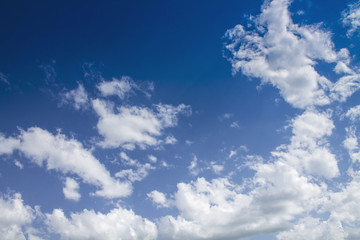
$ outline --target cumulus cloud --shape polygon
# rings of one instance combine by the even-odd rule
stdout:
[[[317,217],[317,218],[309,216],[299,219],[290,230],[282,232],[278,236],[279,239],[358,239],[359,235],[359,230],[358,225],[360,221],[360,205],[358,199],[360,196],[360,180],[359,171],[351,173],[351,181],[345,184],[339,191],[333,192],[328,192],[328,196],[324,200],[322,205],[318,212],[325,216],[321,218]]]
[[[14,195],[0,196],[0,238],[4,240],[11,240],[16,239],[23,240],[27,239],[26,228],[28,228],[31,224],[35,218],[35,210],[28,205],[24,205],[21,194],[15,193]]]
[[[167,199],[165,194],[161,192],[155,190],[151,192],[147,194],[147,195],[157,207],[160,207],[167,208],[171,205],[171,201],[170,201]]]
[[[359,146],[358,139],[356,135],[356,128],[354,127],[349,127],[351,128],[346,128],[347,135],[343,143],[344,146],[347,150],[351,160],[352,160],[353,163],[358,162],[360,162],[360,151]]]
[[[154,87],[153,83],[149,82],[137,83],[131,78],[127,76],[124,76],[119,79],[118,78],[114,78],[113,77],[111,81],[105,81],[103,78],[102,80],[97,86],[97,87],[100,92],[102,96],[107,97],[112,96],[116,96],[123,100],[130,96],[130,95],[135,94],[135,91],[139,91],[145,94],[145,96],[150,97],[151,97],[150,91],[151,93],[154,89]]]
[[[62,100],[63,103],[70,104],[77,110],[84,109],[88,107],[89,103],[88,95],[83,85],[79,83],[78,84],[78,88],[72,90],[61,94]]]
[[[78,213],[72,213],[68,219],[62,209],[56,209],[50,214],[46,214],[46,222],[52,232],[60,235],[62,239],[72,239],[83,240],[87,239],[98,240],[119,240],[117,239],[126,240],[148,240],[157,239],[157,229],[155,224],[147,219],[135,214],[132,210],[127,210],[119,207],[112,210],[106,214],[105,214],[91,210],[84,210]]]
[[[98,132],[105,138],[100,144],[103,148],[111,148],[122,147],[132,151],[137,146],[143,149],[149,146],[155,146],[160,144],[159,138],[160,138],[165,128],[176,126],[178,121],[177,116],[180,114],[191,114],[191,108],[181,103],[178,107],[162,104],[155,105],[156,112],[149,108],[132,106],[132,107],[121,106],[117,108],[117,112],[114,112],[113,107],[107,102],[97,99],[92,101],[94,109],[100,118],[97,125]]]
[[[148,163],[144,164],[139,164],[139,163],[135,166],[137,166],[137,169],[125,169],[120,171],[115,174],[116,177],[121,178],[125,178],[129,180],[131,182],[144,180],[143,179],[148,176],[148,171],[156,168],[152,166],[152,165]]]
[[[100,91],[102,95],[106,97],[115,95],[117,96],[122,100],[129,94],[133,93],[133,88],[138,88],[137,84],[129,77],[125,76],[120,79],[114,78],[113,77],[111,81],[103,81],[97,85],[98,90]]]
[[[310,106],[329,104],[333,100],[343,101],[355,91],[359,89],[360,84],[359,79],[359,75],[353,71],[348,66],[349,58],[346,54],[347,50],[335,51],[334,44],[331,39],[331,34],[321,29],[319,25],[308,25],[300,26],[292,22],[288,8],[291,2],[290,0],[274,0],[265,2],[262,8],[262,13],[254,19],[252,30],[246,30],[244,26],[238,25],[227,31],[226,37],[229,41],[226,46],[232,56],[229,59],[232,64],[234,72],[240,71],[244,74],[250,77],[260,78],[263,85],[269,83],[278,88],[284,99],[293,106],[299,108],[306,108]],[[337,72],[345,74],[334,84],[315,70],[315,66],[318,60],[328,63],[337,63]]]
[[[108,198],[114,198],[128,196],[131,192],[131,184],[127,182],[119,182],[112,178],[104,165],[99,162],[92,154],[91,152],[83,147],[81,143],[74,139],[68,138],[64,135],[60,133],[54,135],[47,131],[37,127],[32,127],[26,131],[22,130],[20,134],[17,138],[1,139],[6,143],[8,143],[7,147],[2,151],[2,154],[6,153],[8,154],[15,150],[19,150],[21,152],[34,163],[40,166],[46,164],[47,170],[55,170],[66,174],[68,173],[75,174],[81,178],[83,182],[99,187],[100,189],[93,194]]]
[[[15,138],[11,137],[6,138],[1,132],[0,135],[0,154],[12,154],[16,146],[18,146],[20,142],[20,140]]]
[[[257,173],[253,180],[257,187],[256,187],[248,193],[243,193],[239,187],[225,178],[213,179],[210,183],[203,178],[200,178],[187,184],[182,182],[177,185],[178,189],[174,196],[174,203],[180,213],[177,217],[169,216],[162,217],[159,221],[159,225],[160,239],[239,239],[262,233],[278,231],[285,228],[294,217],[310,208],[315,207],[314,198],[318,197],[321,193],[321,189],[317,186],[309,182],[306,178],[299,175],[297,171],[285,163],[278,162],[273,164],[260,164],[254,167]]]
[[[156,163],[157,161],[157,157],[156,157],[152,155],[148,155],[148,159],[153,163]]]
[[[201,170],[198,166],[198,159],[196,155],[194,155],[193,158],[193,160],[191,161],[189,166],[188,167],[190,174],[195,176],[198,175]]]
[[[74,179],[67,177],[65,181],[65,185],[63,189],[63,191],[65,198],[71,200],[75,201],[79,201],[79,200],[81,197],[80,193],[78,192],[79,190],[79,184]]]
[[[331,153],[326,144],[326,137],[331,135],[334,126],[333,122],[330,118],[329,113],[322,113],[311,111],[305,111],[303,114],[295,118],[292,122],[292,130],[293,134],[290,144],[278,147],[277,151],[271,153],[272,155],[285,161],[289,162],[292,166],[296,166],[299,172],[304,172],[308,174],[320,176],[327,178],[333,178],[339,175],[339,171],[335,155]]]
[[[303,229],[303,224],[309,225],[308,237],[313,230],[315,236],[332,236],[328,234],[339,234],[334,230],[330,231],[327,230],[342,223],[340,219],[326,222],[310,217],[303,222],[299,220],[290,231],[291,222],[297,221],[298,217],[319,209],[325,206],[332,194],[320,179],[334,178],[339,175],[339,171],[336,158],[327,147],[326,138],[332,134],[334,125],[329,112],[322,113],[314,110],[308,110],[291,120],[292,136],[289,144],[280,146],[272,153],[273,159],[269,162],[249,160],[245,165],[254,171],[254,176],[245,180],[242,185],[235,184],[228,178],[218,178],[208,181],[201,177],[189,183],[178,183],[177,190],[170,199],[158,193],[151,195],[158,207],[175,206],[181,213],[177,216],[165,216],[159,219],[159,231],[161,239],[240,239],[259,234],[282,232],[277,236],[281,239],[289,239],[296,235],[296,229]],[[197,169],[197,158],[194,158],[188,170]],[[331,212],[331,206],[326,210]],[[313,178],[319,179],[314,183]],[[322,226],[318,229],[317,224]]]
[[[360,105],[356,106],[352,108],[351,108],[346,112],[345,116],[349,118],[351,121],[355,121],[359,119],[360,119]]]
[[[342,21],[345,26],[349,27],[349,31],[348,29],[347,34],[349,37],[351,36],[359,29],[360,25],[360,1],[357,2],[349,5],[349,9],[345,10],[342,14],[343,16]]]

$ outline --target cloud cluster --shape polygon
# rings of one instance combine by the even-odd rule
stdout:
[[[50,214],[46,214],[46,222],[52,231],[60,235],[62,239],[93,240],[119,240],[117,239],[126,240],[150,240],[157,239],[157,229],[155,224],[147,219],[137,215],[131,210],[127,210],[119,207],[112,210],[109,213],[105,214],[91,210],[84,210],[79,213],[72,213],[68,219],[62,209],[56,209]]]
[[[344,25],[349,27],[349,29],[347,32],[348,36],[352,36],[360,27],[360,1],[357,2],[349,5],[349,9],[345,11],[343,11],[343,17],[342,21]]]
[[[73,105],[73,106],[76,110],[85,109],[87,108],[89,104],[89,100],[88,95],[83,85],[79,83],[78,84],[78,88],[71,90],[62,94],[61,95],[63,104],[64,103],[69,104]]]
[[[67,177],[65,181],[65,187],[64,185],[63,191],[65,198],[75,201],[80,201],[78,200],[82,197],[81,196],[79,192],[79,184],[74,179]]]
[[[290,0],[276,0],[265,2],[262,8],[262,13],[253,20],[253,30],[246,30],[244,26],[238,25],[227,31],[226,37],[229,41],[226,46],[231,55],[229,58],[232,64],[234,73],[240,71],[247,76],[261,79],[262,84],[269,83],[278,88],[284,99],[293,106],[299,108],[305,108],[318,105],[326,105],[334,100],[343,101],[359,88],[360,84],[359,79],[359,75],[350,69],[348,51],[345,49],[336,52],[329,32],[322,30],[320,25],[310,25],[300,26],[292,22],[288,8],[291,2]],[[318,61],[329,63],[336,63],[335,72],[344,75],[335,83],[329,80],[318,72],[315,67]]]
[[[47,131],[37,127],[31,127],[27,131],[21,130],[20,134],[15,138],[10,137],[8,138],[2,137],[0,140],[2,147],[0,154],[11,154],[15,149],[24,154],[26,157],[39,166],[46,164],[47,170],[55,170],[65,174],[75,174],[82,179],[83,182],[96,186],[100,188],[94,194],[98,196],[109,198],[114,198],[128,196],[132,191],[130,182],[120,182],[112,178],[110,174],[103,164],[102,164],[92,155],[91,151],[84,148],[81,143],[60,133],[54,135]]]
[[[3,197],[2,195],[0,198],[0,238],[4,240],[10,240],[17,239],[21,240],[30,239],[35,239],[36,236],[32,234],[27,232],[32,222],[36,218],[36,213],[34,209],[27,205],[24,205],[21,195],[22,194],[16,193],[11,196],[8,195]]]
[[[112,81],[103,81],[97,85],[98,90],[101,92],[102,96],[106,97],[115,95],[119,97],[122,101],[128,94],[132,93],[134,88],[138,88],[137,84],[129,77],[122,77],[121,79],[113,78]]]
[[[181,103],[178,107],[162,104],[155,105],[156,111],[146,107],[126,106],[121,106],[114,111],[112,104],[102,100],[96,99],[92,101],[93,107],[99,117],[97,127],[99,134],[103,136],[104,140],[99,144],[105,148],[111,148],[122,147],[129,150],[133,150],[137,146],[143,149],[149,146],[158,146],[161,142],[158,138],[162,136],[164,128],[172,127],[177,125],[177,115],[182,114],[191,114],[191,108]]]
[[[136,83],[133,79],[127,76],[124,76],[119,79],[118,78],[114,78],[113,77],[111,81],[106,81],[102,79],[102,80],[97,86],[97,87],[100,92],[102,96],[107,97],[112,96],[116,96],[120,99],[122,100],[126,99],[129,95],[135,94],[135,90],[141,92],[145,94],[145,96],[149,97],[151,96],[149,92],[153,91],[154,89],[153,83],[147,83],[147,82],[140,84]]]
[[[326,136],[330,136],[334,127],[333,121],[329,119],[330,114],[323,113],[319,113],[312,111],[305,111],[304,113],[293,120],[292,124],[293,134],[290,144],[278,147],[277,151],[273,152],[272,155],[295,166],[299,172],[323,177],[328,178],[333,178],[339,175],[339,171],[336,158],[327,147]]]

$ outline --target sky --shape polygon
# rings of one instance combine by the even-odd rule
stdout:
[[[360,49],[360,1],[290,0],[195,1],[158,0],[154,1],[134,0],[43,1],[3,0],[0,6],[0,239],[46,240],[51,239],[78,240],[187,239],[235,240],[310,239],[360,239],[360,130],[358,126],[360,119],[360,62],[357,56]]]

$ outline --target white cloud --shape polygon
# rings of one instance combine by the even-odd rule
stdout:
[[[114,95],[118,96],[122,101],[127,95],[132,93],[133,92],[132,88],[138,88],[138,87],[134,81],[129,77],[125,76],[124,75],[121,79],[113,78],[112,77],[112,81],[103,81],[97,85],[97,87],[103,96],[107,96],[106,97]]]
[[[136,170],[130,169],[125,169],[120,171],[115,174],[116,177],[121,178],[125,178],[129,180],[131,182],[144,180],[143,179],[148,176],[148,171],[156,168],[154,167],[148,163],[142,164],[137,163],[137,168]]]
[[[290,230],[283,232],[278,235],[278,239],[358,239],[359,235],[359,230],[358,226],[360,221],[360,205],[358,200],[360,196],[360,177],[358,171],[351,175],[351,181],[347,183],[337,192],[328,192],[328,196],[324,200],[319,212],[323,217],[321,218],[305,217],[298,220]]]
[[[211,167],[214,173],[217,174],[222,174],[220,173],[224,170],[224,166],[222,165],[216,164],[213,162],[211,162]]]
[[[155,190],[150,193],[147,194],[147,195],[157,207],[161,207],[166,208],[171,207],[169,206],[173,203],[167,199],[165,194],[161,192]]]
[[[193,159],[188,167],[188,168],[190,172],[190,174],[194,175],[194,176],[198,175],[201,170],[199,169],[198,164],[198,159],[196,155],[195,156],[194,154]]]
[[[33,162],[40,166],[41,166],[45,163],[48,170],[56,170],[65,174],[70,173],[78,175],[82,180],[83,182],[102,188],[94,193],[95,195],[110,198],[114,198],[128,196],[132,191],[130,183],[117,181],[111,177],[105,166],[98,161],[92,154],[91,152],[83,147],[81,143],[74,139],[69,139],[64,135],[60,133],[54,135],[47,131],[37,127],[33,127],[25,131],[22,130],[15,142],[11,137],[7,142],[11,141],[17,143],[11,145],[12,149],[8,148],[7,147],[3,153],[8,153],[14,150],[18,150]]]
[[[231,123],[230,126],[232,128],[240,128],[240,126],[238,122],[239,121],[235,121]]]
[[[167,136],[165,139],[165,143],[168,144],[172,145],[177,143],[177,139],[173,136]]]
[[[359,146],[358,139],[356,135],[356,128],[354,127],[350,128],[347,128],[346,130],[347,134],[346,138],[343,143],[345,148],[346,148],[353,163],[358,162],[360,162],[360,151]]]
[[[78,84],[78,88],[72,90],[61,94],[62,100],[63,103],[70,104],[77,110],[84,109],[88,107],[89,103],[88,95],[83,85],[79,83]]]
[[[14,138],[11,137],[7,138],[1,133],[0,134],[0,155],[3,154],[12,154],[16,146],[18,146],[20,142],[18,139]]]
[[[285,240],[289,239],[296,240],[309,239],[307,240],[328,239],[344,239],[348,235],[344,231],[340,222],[336,221],[322,221],[318,218],[309,217],[305,217],[298,222],[291,230],[282,232],[276,236],[280,240]]]
[[[149,160],[153,163],[156,163],[157,162],[157,158],[156,157],[152,155],[148,155]]]
[[[146,240],[157,239],[157,229],[155,224],[147,219],[137,215],[131,210],[123,209],[119,207],[112,210],[106,214],[105,214],[91,210],[84,210],[79,213],[72,213],[69,218],[66,217],[61,209],[56,209],[50,214],[46,214],[46,222],[52,232],[59,234],[62,239],[72,239],[83,240],[87,239],[98,240]]]
[[[225,113],[223,114],[218,117],[219,121],[221,121],[229,119],[234,115],[230,113]]]
[[[65,181],[65,185],[63,189],[63,191],[65,198],[70,200],[77,201],[81,198],[81,196],[79,192],[79,185],[74,179],[67,177]]]
[[[233,156],[237,155],[237,151],[231,150],[230,151],[228,158],[232,158]]]
[[[20,193],[16,193],[12,196],[0,197],[0,238],[4,240],[12,240],[14,239],[25,240],[26,238],[25,228],[29,227],[35,218],[35,211],[29,206],[24,204]]]
[[[182,104],[176,107],[168,105],[159,104],[155,106],[157,113],[148,108],[136,107],[127,107],[123,106],[117,109],[117,113],[115,113],[109,103],[97,99],[92,101],[94,109],[100,118],[97,127],[99,132],[105,139],[99,144],[105,148],[115,148],[120,146],[129,150],[133,150],[136,145],[143,149],[149,146],[155,146],[161,143],[158,139],[163,134],[162,132],[165,128],[172,127],[177,125],[177,114],[190,114],[190,107]]]
[[[343,16],[342,21],[344,25],[349,27],[350,28],[347,33],[347,34],[349,37],[353,35],[360,27],[360,1],[357,2],[349,5],[349,9],[345,11],[343,11]]]
[[[349,109],[346,113],[345,116],[349,118],[351,121],[355,121],[359,119],[360,119],[360,105],[358,105],[354,107]]]
[[[284,163],[279,162],[272,164],[259,164],[253,167],[257,172],[253,180],[256,187],[251,190],[247,193],[242,193],[239,186],[230,183],[228,179],[223,178],[213,179],[210,183],[203,178],[200,178],[188,184],[182,183],[177,184],[178,189],[174,196],[174,203],[180,213],[177,217],[169,216],[162,217],[159,221],[159,230],[161,239],[239,239],[262,233],[271,232],[275,232],[286,227],[295,216],[313,208],[317,202],[313,200],[318,198],[321,193],[321,189],[308,181],[305,177],[300,176],[295,169]]]
[[[281,145],[272,155],[283,160],[288,162],[293,166],[297,167],[298,171],[327,178],[333,178],[339,175],[339,170],[337,165],[337,161],[334,154],[332,154],[326,145],[326,137],[331,135],[334,125],[331,119],[329,119],[329,114],[325,113],[320,113],[312,111],[305,111],[303,114],[295,118],[292,122],[292,131],[294,135],[292,136],[290,145]]]
[[[295,107],[300,108],[305,108],[316,105],[324,105],[328,104],[333,100],[343,101],[360,87],[359,75],[349,70],[348,63],[349,59],[344,53],[348,50],[342,50],[337,53],[334,49],[334,45],[331,39],[331,34],[320,29],[320,25],[302,26],[293,23],[289,13],[288,8],[291,2],[290,0],[275,0],[271,1],[266,1],[262,8],[262,12],[254,21],[254,30],[247,31],[242,25],[238,25],[232,29],[227,31],[226,36],[230,41],[226,46],[232,55],[230,59],[234,72],[240,71],[247,76],[260,78],[263,85],[269,83],[278,88],[281,94],[286,101]],[[341,77],[339,81],[334,84],[316,71],[315,67],[317,59],[328,63],[337,62],[337,71],[348,75]],[[331,99],[327,94],[331,92]]]
[[[24,167],[22,163],[17,160],[14,160],[14,164],[22,170]]]

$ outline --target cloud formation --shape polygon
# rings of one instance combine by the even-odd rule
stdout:
[[[60,133],[54,135],[47,131],[37,127],[31,127],[27,131],[21,130],[20,135],[15,138],[10,137],[5,139],[3,136],[0,140],[4,145],[0,154],[10,154],[15,150],[22,152],[26,157],[39,166],[46,164],[46,168],[49,170],[55,170],[65,174],[75,174],[81,178],[83,182],[96,186],[100,188],[94,194],[102,197],[111,198],[124,197],[130,195],[132,191],[131,184],[127,182],[120,182],[112,178],[110,174],[103,164],[102,164],[93,156],[91,152],[83,147],[81,143],[74,139],[68,138],[64,135]]]
[[[28,205],[24,205],[21,194],[17,193],[12,195],[0,196],[0,238],[4,240],[10,240],[17,239],[22,240],[34,238],[35,240],[36,235],[28,234],[26,233],[26,229],[30,227],[32,223],[36,216],[35,210]]]
[[[85,109],[89,106],[89,102],[88,95],[83,85],[79,83],[78,84],[78,88],[71,90],[62,94],[61,95],[63,104],[64,103],[69,104],[73,105],[73,106],[76,110]]]
[[[191,108],[181,103],[178,107],[162,104],[155,105],[156,112],[147,107],[125,106],[120,106],[115,112],[111,103],[98,99],[92,101],[93,108],[99,117],[97,128],[100,134],[105,138],[100,144],[103,148],[113,148],[122,147],[129,150],[133,150],[137,146],[143,149],[149,146],[157,146],[162,142],[157,138],[160,138],[165,128],[173,127],[177,125],[177,116],[180,114],[191,114]]]
[[[360,27],[360,1],[357,2],[349,5],[349,9],[343,11],[343,17],[342,21],[345,26],[349,27],[349,29],[347,32],[347,34],[349,37],[353,35]]]
[[[46,222],[52,232],[59,234],[62,239],[69,239],[86,240],[90,239],[95,240],[119,240],[117,239],[126,240],[152,240],[157,239],[157,229],[155,224],[147,219],[137,215],[131,210],[127,210],[119,207],[112,210],[106,214],[105,214],[91,210],[84,210],[78,213],[72,213],[68,219],[62,209],[56,209],[50,214],[46,214]]]
[[[294,107],[303,108],[326,105],[334,100],[343,101],[360,87],[359,75],[350,69],[348,52],[345,48],[336,53],[330,32],[322,30],[320,25],[299,25],[292,22],[288,8],[291,2],[290,0],[265,1],[260,15],[253,20],[251,29],[247,31],[244,26],[238,25],[227,31],[225,36],[229,41],[225,47],[231,53],[229,59],[232,64],[234,73],[240,71],[247,76],[261,79],[262,84],[270,84],[278,88],[283,98]],[[319,61],[330,63],[336,63],[335,71],[339,74],[345,74],[335,84],[318,72],[315,67]]]

